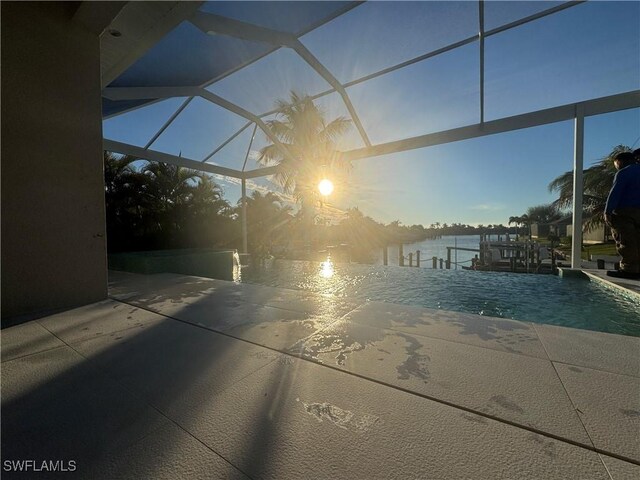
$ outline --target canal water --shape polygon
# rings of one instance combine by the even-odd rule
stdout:
[[[465,235],[463,236],[446,236],[436,239],[430,239],[410,244],[406,244],[403,246],[405,258],[411,253],[413,253],[415,266],[416,251],[420,250],[421,262],[421,268],[432,268],[432,257],[447,259],[447,247],[452,247],[456,246],[462,248],[479,249],[480,235]],[[471,260],[478,252],[461,251],[457,251],[452,250],[451,256],[452,264],[451,268],[455,269],[457,264],[459,269],[463,266],[471,266]],[[398,245],[393,245],[388,247],[388,265],[398,265],[399,261],[398,250]],[[383,265],[383,256],[382,249],[375,254],[375,264],[379,265]],[[492,239],[497,241],[497,235],[493,235]],[[405,260],[405,264],[408,265],[408,260]]]
[[[640,336],[640,302],[620,292],[609,289],[596,282],[546,275],[458,270],[434,270],[430,268],[413,268],[392,266],[334,263],[329,258],[325,262],[272,260],[242,270],[236,281],[315,292],[330,297],[352,298],[364,301],[380,301],[543,323],[628,335]],[[419,244],[422,248],[430,246],[429,252],[441,252],[433,244],[447,245],[447,238],[427,245]]]

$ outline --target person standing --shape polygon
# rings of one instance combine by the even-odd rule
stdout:
[[[616,249],[621,258],[620,271],[608,271],[607,275],[613,277],[640,279],[640,165],[632,152],[621,152],[614,157],[614,165],[617,171],[612,187],[607,199],[604,218],[606,223],[611,227],[616,244]]]

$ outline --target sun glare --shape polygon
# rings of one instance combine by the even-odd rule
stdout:
[[[333,183],[329,180],[327,179],[323,179],[318,185],[319,192],[324,196],[328,196],[329,195],[333,192],[334,188]]]
[[[330,259],[327,259],[327,261],[322,262],[320,272],[320,276],[326,279],[330,278],[332,277],[334,273],[334,269],[333,264]]]

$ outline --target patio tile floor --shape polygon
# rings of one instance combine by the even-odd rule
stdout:
[[[371,327],[344,320],[307,339],[301,346],[293,348],[304,357],[425,396],[479,412],[566,438],[588,446],[589,438],[574,409],[550,360],[497,351],[466,344]]]
[[[563,383],[577,410],[579,415],[596,447],[606,451],[611,451],[619,453],[640,462],[640,378],[625,376],[581,367],[577,367],[564,364],[554,364]]]
[[[547,359],[547,354],[532,324],[513,320],[456,312],[372,301],[361,306],[348,314],[347,318],[364,325],[390,329],[396,331],[457,342],[505,352],[517,353]]]
[[[29,322],[20,325],[5,329],[1,332],[2,341],[1,358],[3,362],[65,345],[62,341],[36,322]]]
[[[109,300],[2,330],[2,459],[76,460],[75,478],[485,478],[603,478],[636,478],[640,468],[637,429],[640,389],[636,367],[638,339],[461,314],[374,303],[365,304],[281,289],[168,274],[145,276],[113,272]],[[40,472],[38,478],[59,477]]]
[[[640,377],[640,337],[635,337],[613,334],[605,334],[597,332],[557,326],[536,324],[534,327],[551,360],[564,363],[632,376]]]

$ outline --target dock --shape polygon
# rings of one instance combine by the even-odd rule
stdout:
[[[471,262],[471,266],[462,266],[463,270],[496,271],[520,273],[555,273],[557,268],[557,261],[560,256],[552,244],[544,243],[531,240],[518,241],[504,240],[499,236],[497,240],[492,240],[488,237],[481,236],[478,249],[453,246],[447,247],[447,257],[446,264],[449,269],[452,263],[452,252],[459,251],[466,251],[477,252],[476,257]]]

